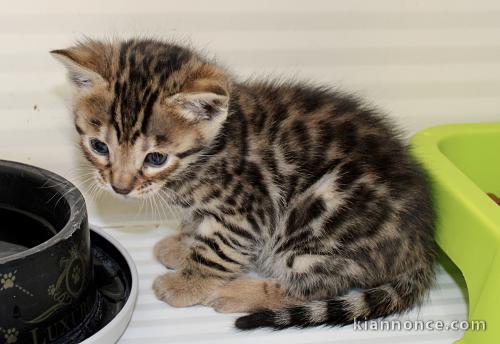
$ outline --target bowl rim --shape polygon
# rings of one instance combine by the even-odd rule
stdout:
[[[489,232],[496,238],[500,238],[499,226],[498,225],[500,217],[498,211],[498,207],[476,183],[470,178],[451,160],[444,153],[440,147],[443,141],[460,135],[500,133],[500,122],[474,122],[470,123],[457,123],[440,125],[425,129],[415,134],[410,140],[412,153],[413,153],[435,181],[439,183],[441,187],[451,194],[469,209],[473,209],[488,229]]]
[[[31,176],[44,182],[50,183],[54,188],[66,200],[70,210],[70,213],[65,225],[53,236],[44,242],[38,245],[12,255],[0,258],[0,264],[9,263],[21,259],[25,259],[45,250],[49,247],[53,246],[70,237],[79,229],[82,222],[87,219],[87,214],[85,200],[83,196],[76,186],[61,176],[55,173],[42,168],[31,165],[18,162],[0,159],[0,168],[5,167],[14,169],[26,174],[30,174]]]
[[[118,250],[125,260],[130,270],[132,283],[131,284],[130,292],[127,300],[122,308],[108,324],[81,342],[79,344],[106,344],[118,341],[126,330],[133,314],[135,307],[139,291],[139,277],[136,265],[131,255],[120,242],[102,228],[96,225],[89,224],[90,231],[94,232],[109,242]]]

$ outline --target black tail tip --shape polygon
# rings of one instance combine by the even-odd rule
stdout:
[[[262,327],[274,327],[274,312],[267,310],[260,311],[238,318],[235,322],[235,327],[241,330],[250,330]]]

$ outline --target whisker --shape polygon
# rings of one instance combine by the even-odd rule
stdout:
[[[62,194],[60,196],[56,202],[54,206],[54,208],[58,208],[57,207],[59,203],[66,195],[75,190],[76,190],[76,187],[72,187],[66,191]]]

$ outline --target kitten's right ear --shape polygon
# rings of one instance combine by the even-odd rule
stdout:
[[[54,50],[50,52],[52,56],[62,63],[67,68],[70,79],[75,86],[82,89],[94,87],[99,84],[107,82],[99,73],[99,69],[96,60],[100,56],[94,56],[91,52],[87,51],[81,47],[58,50]]]

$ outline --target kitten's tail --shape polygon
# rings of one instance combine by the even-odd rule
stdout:
[[[308,327],[324,325],[329,326],[344,326],[352,323],[356,320],[361,321],[387,316],[396,313],[401,313],[422,302],[426,294],[427,289],[432,280],[432,275],[422,279],[423,275],[419,278],[413,279],[406,279],[357,292],[352,292],[346,295],[327,300],[313,301],[300,305],[294,305],[276,310],[261,310],[237,319],[235,325],[238,329],[249,330],[261,327],[267,327],[275,329],[282,329],[292,327]]]

